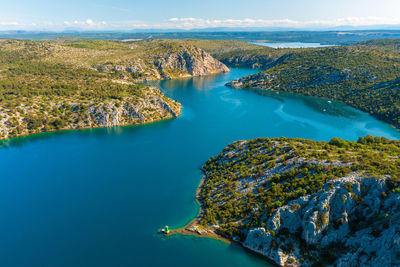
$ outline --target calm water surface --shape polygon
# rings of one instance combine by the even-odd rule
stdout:
[[[331,45],[323,45],[319,43],[312,43],[294,42],[252,42],[252,44],[253,44],[270,47],[275,48],[309,48],[326,47],[333,46]]]
[[[200,167],[209,157],[218,153],[229,143],[239,139],[280,136],[310,138],[317,140],[328,140],[335,136],[355,140],[362,135],[370,134],[399,139],[400,133],[388,125],[378,121],[367,115],[338,103],[308,97],[232,89],[224,86],[227,81],[255,72],[254,70],[233,69],[231,73],[187,80],[163,81],[158,84],[167,95],[181,102],[184,107],[182,117],[144,126],[57,132],[13,139],[0,149],[0,214],[0,266],[266,266],[265,260],[245,251],[236,244],[229,245],[215,240],[185,236],[174,236],[166,238],[157,234],[157,229],[167,224],[173,227],[183,226],[196,215],[198,208],[194,200],[196,188],[201,178]]]

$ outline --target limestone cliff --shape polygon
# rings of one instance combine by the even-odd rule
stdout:
[[[120,42],[84,40],[69,40],[61,44],[49,44],[51,53],[47,52],[47,61],[65,62],[102,72],[113,74],[119,78],[128,81],[140,81],[191,77],[196,76],[201,76],[225,72],[229,72],[229,69],[221,62],[202,49],[188,43],[172,40],[159,40],[155,39],[127,42]]]
[[[251,250],[261,254],[276,264],[283,266],[312,266],[316,264],[339,266],[400,266],[400,185],[399,174],[400,142],[384,138],[368,136],[355,142],[346,141],[336,138],[328,142],[319,142],[310,140],[283,138],[259,138],[252,140],[235,142],[224,149],[222,153],[210,159],[202,168],[205,174],[198,197],[203,211],[189,229],[202,235],[212,232],[240,243]]]
[[[115,72],[122,78],[128,80],[132,78],[135,81],[157,80],[162,79],[184,78],[207,75],[226,72],[230,71],[226,65],[219,61],[203,50],[193,46],[184,44],[180,44],[179,47],[172,49],[168,49],[160,53],[153,55],[150,50],[149,54],[140,55],[140,57],[135,56],[122,58],[118,59],[114,64],[108,62],[94,66],[98,71],[104,71],[112,73]]]
[[[187,43],[168,40],[149,40],[129,42],[123,42],[100,40],[85,40],[70,38],[61,38],[50,41],[5,40],[0,41],[0,118],[0,139],[35,133],[58,130],[140,124],[180,116],[181,105],[175,101],[166,97],[156,88],[141,84],[145,81],[199,76],[230,71],[225,65],[211,56],[203,50]]]
[[[281,55],[277,53],[281,51],[276,52],[270,54],[266,53],[261,55],[257,54],[246,53],[238,54],[223,54],[218,56],[219,60],[228,66],[243,67],[258,69],[267,69],[272,67],[278,64],[285,59],[288,55]]]
[[[182,76],[202,76],[216,73],[225,72],[229,72],[229,69],[222,63],[203,50],[199,48],[192,46],[183,46],[183,49],[177,52],[170,54],[165,55],[164,57],[155,61],[153,65],[157,66],[161,77],[172,78],[171,74],[169,70],[177,69],[183,72]]]
[[[11,137],[56,130],[122,126],[127,125],[135,125],[147,123],[180,116],[181,112],[181,104],[176,101],[166,97],[155,87],[143,87],[140,96],[127,96],[120,99],[107,99],[101,100],[88,97],[83,100],[75,97],[55,97],[50,100],[37,97],[33,97],[29,99],[30,105],[21,104],[12,112],[5,107],[0,107],[0,139],[5,139]]]
[[[305,196],[293,201],[278,209],[268,220],[265,227],[254,228],[250,229],[244,242],[244,246],[265,256],[282,266],[311,266],[314,260],[324,260],[326,264],[336,266],[396,266],[400,264],[400,193],[387,195],[388,187],[386,179],[368,178],[356,175],[352,175],[326,183],[323,188],[315,194]]]

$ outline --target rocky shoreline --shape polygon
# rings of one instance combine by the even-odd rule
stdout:
[[[167,97],[157,87],[140,84],[145,81],[154,80],[184,78],[208,75],[223,72],[229,72],[229,68],[203,50],[192,45],[170,40],[150,40],[125,43],[116,41],[67,39],[62,38],[46,42],[15,40],[1,40],[0,51],[7,58],[0,65],[5,70],[0,77],[0,87],[4,89],[0,97],[0,140],[37,133],[65,130],[137,125],[173,118],[180,117],[182,107],[180,103]],[[27,58],[22,63],[19,58]]]
[[[200,225],[200,221],[202,217],[204,211],[199,200],[200,193],[203,182],[204,182],[204,175],[198,186],[196,192],[196,197],[195,195],[196,202],[199,206],[199,211],[195,218],[192,220],[186,225],[180,228],[175,229],[171,229],[169,235],[179,234],[184,235],[192,235],[198,237],[204,237],[219,240],[226,243],[230,243],[232,240],[229,239],[220,235],[213,229],[211,229],[205,228]]]
[[[264,256],[267,260],[281,266],[310,266],[316,263],[335,266],[357,266],[361,265],[382,266],[391,266],[400,264],[400,190],[398,181],[389,175],[377,176],[369,175],[363,170],[357,171],[353,162],[343,162],[331,160],[324,162],[317,159],[291,158],[284,163],[277,163],[277,166],[257,170],[258,175],[241,178],[236,182],[240,185],[242,178],[246,185],[237,187],[236,192],[230,193],[226,192],[226,182],[209,191],[209,184],[215,184],[215,181],[208,181],[215,175],[208,167],[203,169],[205,174],[196,194],[200,207],[199,215],[187,225],[177,230],[173,230],[171,234],[187,234],[218,239],[225,242],[234,241],[253,252]],[[276,185],[269,180],[279,174],[290,173],[304,164],[317,170],[336,168],[337,170],[350,168],[355,169],[342,176],[338,176],[323,183],[319,189],[310,194],[304,194],[276,208],[270,208],[264,211],[255,203],[251,210],[262,214],[249,217],[260,217],[261,222],[234,231],[232,235],[227,234],[226,224],[221,223],[221,214],[213,224],[206,223],[211,214],[210,205],[225,206],[229,198],[224,197],[222,202],[215,197],[222,195],[235,195],[239,198],[259,193],[263,190],[275,190],[268,187]],[[232,164],[241,151],[255,144],[242,141],[232,145],[217,157],[207,164],[223,166]],[[292,141],[285,138],[267,149],[284,149],[285,153],[276,157],[278,161],[290,154],[284,142],[304,142],[299,139]],[[238,221],[226,221],[228,225],[243,224],[248,220],[244,217]],[[304,190],[304,187],[292,190]],[[323,142],[318,145],[327,146]],[[205,200],[204,195],[210,195]],[[397,145],[396,141],[390,141]],[[336,146],[335,140],[332,144]]]
[[[21,136],[38,133],[65,130],[96,128],[146,124],[157,121],[179,117],[181,114],[182,105],[176,101],[166,97],[155,87],[142,88],[143,97],[133,99],[128,97],[120,100],[114,99],[98,102],[94,99],[87,99],[83,102],[76,99],[57,98],[46,104],[64,110],[63,114],[68,114],[67,121],[62,121],[57,127],[49,128],[42,122],[50,120],[57,122],[58,118],[50,113],[45,113],[41,112],[41,108],[44,104],[41,98],[31,99],[31,106],[21,105],[17,111],[13,112],[0,106],[0,139],[8,139],[12,137]],[[27,113],[31,119],[27,120]],[[33,123],[37,123],[34,127]]]

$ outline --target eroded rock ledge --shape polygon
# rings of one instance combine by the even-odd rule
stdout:
[[[325,183],[323,188],[315,194],[305,196],[290,202],[276,211],[268,220],[265,227],[251,228],[243,244],[244,246],[269,258],[279,265],[304,266],[311,265],[313,258],[318,259],[322,257],[326,263],[338,266],[392,266],[400,264],[399,254],[400,250],[400,194],[391,194],[386,197],[387,187],[386,179],[365,178],[352,175]]]
[[[120,99],[107,99],[101,100],[89,97],[82,99],[75,96],[65,97],[51,97],[50,99],[41,97],[33,97],[29,99],[20,99],[24,102],[29,102],[29,105],[21,104],[16,108],[11,110],[6,107],[0,107],[0,139],[49,131],[75,129],[109,127],[144,124],[148,123],[180,116],[182,107],[180,103],[163,95],[157,87],[143,86],[140,91],[140,95],[131,96],[127,96]]]
[[[310,140],[282,138],[269,139],[265,138],[236,142],[230,145],[219,155],[210,159],[202,168],[205,174],[198,198],[201,204],[202,211],[194,226],[203,233],[213,232],[240,243],[245,247],[262,255],[281,266],[311,266],[315,264],[338,266],[392,266],[400,264],[400,199],[399,172],[400,142],[377,137],[368,136],[355,142],[345,141],[335,138],[328,142],[318,142]]]

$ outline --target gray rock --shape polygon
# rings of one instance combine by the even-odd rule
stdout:
[[[375,178],[364,178],[356,173],[327,183],[322,190],[311,196],[305,197],[292,201],[285,206],[279,208],[268,220],[265,228],[255,228],[250,230],[242,245],[267,257],[279,265],[295,266],[299,265],[310,266],[314,261],[304,255],[316,254],[318,260],[320,248],[334,253],[336,260],[332,264],[336,266],[400,266],[400,194],[390,193],[387,198],[382,197],[387,190],[386,178],[381,179]],[[293,248],[290,252],[283,250],[289,245]],[[308,248],[301,248],[302,242],[306,244]],[[312,246],[318,250],[311,250]],[[283,231],[283,235],[278,234]],[[274,237],[272,233],[277,233]]]

